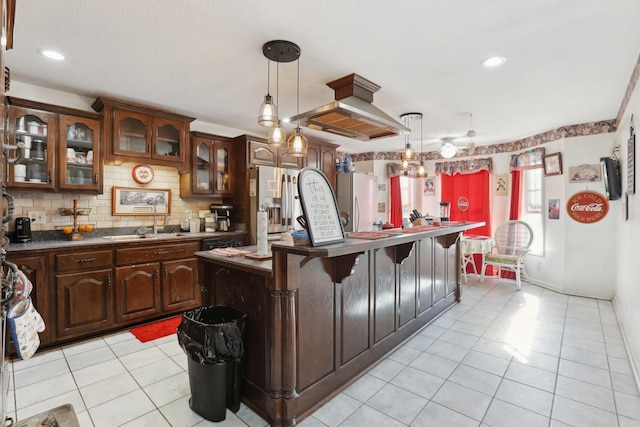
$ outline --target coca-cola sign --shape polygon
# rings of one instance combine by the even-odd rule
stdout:
[[[606,216],[609,210],[609,206],[607,198],[603,195],[592,191],[583,191],[575,194],[568,199],[566,207],[568,215],[577,222],[588,224],[597,222]]]

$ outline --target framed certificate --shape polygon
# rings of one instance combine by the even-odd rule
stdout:
[[[340,219],[334,192],[326,177],[320,170],[313,168],[303,168],[298,177],[298,189],[302,210],[305,217],[306,225],[310,240],[312,246],[316,246],[342,242],[345,241],[345,235],[342,223]]]
[[[544,175],[547,176],[562,175],[562,163],[561,152],[551,153],[553,154],[544,155]]]

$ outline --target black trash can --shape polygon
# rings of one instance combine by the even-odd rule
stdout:
[[[189,403],[192,410],[207,420],[215,422],[223,421],[226,416],[226,407],[235,413],[239,410],[240,404],[242,366],[241,361],[244,351],[243,339],[246,313],[228,306],[208,306],[183,313],[182,321],[177,330],[179,344],[188,356],[188,368],[191,396]]]

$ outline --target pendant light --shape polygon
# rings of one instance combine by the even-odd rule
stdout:
[[[287,150],[288,146],[288,142],[286,138],[286,134],[284,129],[281,124],[281,120],[278,118],[276,126],[272,127],[269,133],[268,142],[271,145],[275,147],[281,147]],[[277,62],[276,92],[276,100],[279,104],[279,62]]]
[[[417,174],[418,177],[427,177],[428,175],[424,164],[423,151],[422,153],[423,147],[423,121],[422,119],[423,117],[421,113],[419,113],[420,123],[420,163]]]
[[[402,163],[401,161],[400,169],[404,171],[408,171],[410,166],[409,162],[412,156],[411,148],[409,142],[409,137],[410,131],[405,134],[405,150],[401,156]],[[407,113],[400,116],[403,120],[403,123],[406,128],[410,128],[408,124],[411,113]]]
[[[260,108],[258,119],[258,123],[263,126],[269,127],[276,126],[278,119],[277,110],[277,106],[273,103],[272,98],[269,91],[270,83],[270,65],[271,59],[268,58],[268,87],[267,94]]]
[[[293,135],[288,140],[289,145],[288,154],[294,157],[304,157],[307,155],[308,143],[307,139],[303,136],[302,130],[299,123],[299,117],[298,122],[296,127],[293,131]],[[297,106],[296,115],[299,116],[299,96],[300,92],[299,65],[299,60],[298,58],[297,79]]]

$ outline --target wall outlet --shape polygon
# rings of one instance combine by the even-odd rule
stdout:
[[[192,219],[192,210],[188,209],[186,210],[185,211],[185,217],[190,219],[191,217]]]
[[[28,211],[28,216],[31,220],[36,222],[36,224],[45,224],[46,222],[46,212],[44,211]]]

